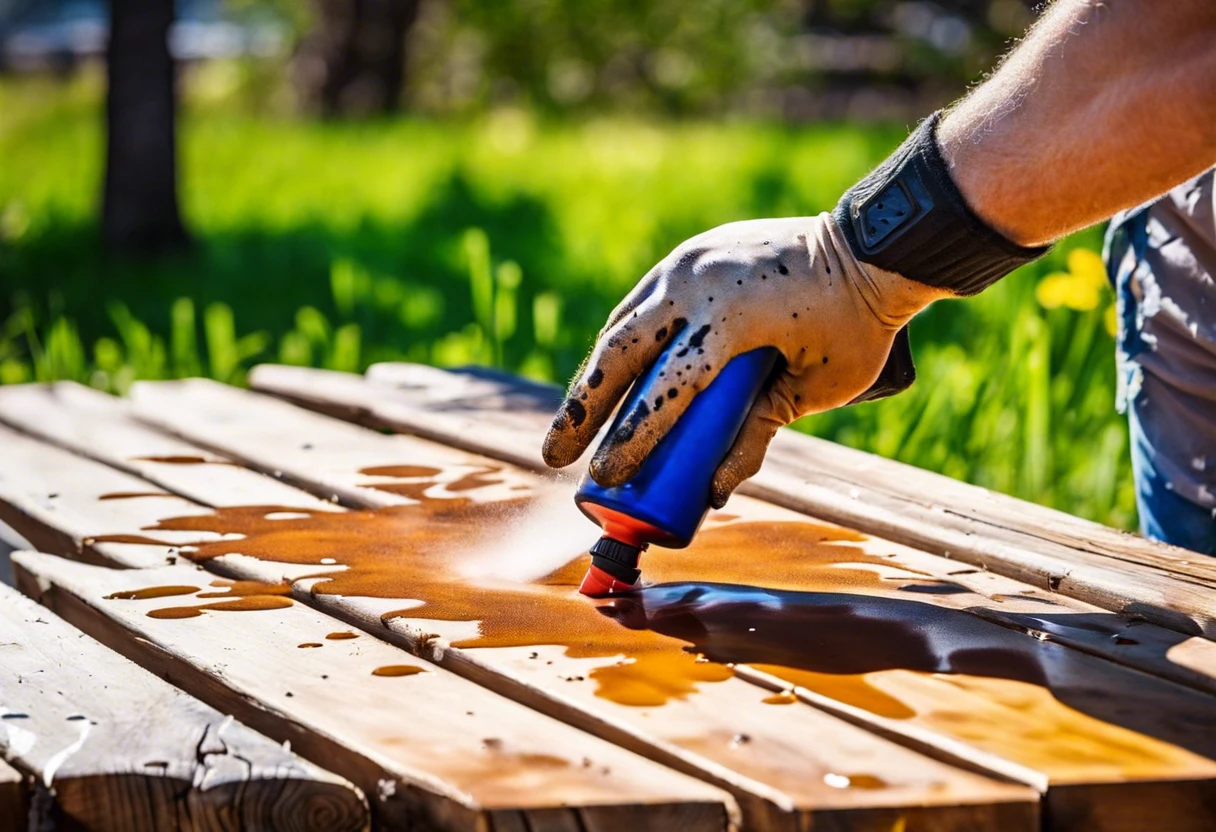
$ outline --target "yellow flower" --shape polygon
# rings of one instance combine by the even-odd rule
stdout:
[[[1092,250],[1078,248],[1070,251],[1067,257],[1068,271],[1054,272],[1045,276],[1036,287],[1036,298],[1043,307],[1053,309],[1062,306],[1080,311],[1091,311],[1097,308],[1101,300],[1103,288],[1107,283],[1105,267],[1101,257]]]
[[[1093,250],[1082,248],[1075,248],[1068,253],[1067,258],[1068,271],[1079,279],[1083,280],[1087,283],[1100,287],[1107,285],[1107,274],[1104,262],[1099,254]]]

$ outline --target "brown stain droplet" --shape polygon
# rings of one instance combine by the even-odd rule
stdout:
[[[232,598],[256,596],[289,596],[292,592],[292,586],[285,582],[270,583],[266,582],[245,580],[234,581],[230,580],[212,581],[211,586],[218,588],[223,591],[216,591],[200,593],[198,597],[203,599],[216,598]]]
[[[399,478],[420,478],[433,477],[441,473],[441,469],[427,466],[411,465],[388,465],[386,466],[374,466],[361,469],[359,473],[369,476],[379,476]]]
[[[348,631],[329,632],[325,637],[328,640],[346,640],[358,638],[360,634]]]
[[[233,611],[242,612],[276,610],[290,607],[294,604],[291,599],[280,596],[261,596],[255,595],[232,600],[194,606],[172,607],[149,611],[146,616],[156,619],[177,619],[197,617],[205,611]]]
[[[372,671],[372,675],[382,677],[405,677],[427,672],[424,668],[418,666],[408,665],[388,665],[376,668]]]
[[[763,704],[776,705],[788,705],[796,703],[798,700],[796,695],[791,692],[783,692],[766,697],[762,699]]]
[[[199,587],[183,585],[168,585],[115,592],[104,597],[108,600],[142,600],[177,596],[190,595],[199,591]]]
[[[201,456],[193,455],[167,455],[165,456],[145,456],[133,457],[131,461],[141,461],[154,462],[166,464],[179,465],[214,464],[234,464],[226,460],[210,460]]]
[[[296,646],[301,649],[312,648],[319,648],[323,646],[320,642],[305,642]]]
[[[131,499],[149,497],[174,497],[178,496],[168,492],[160,491],[131,491],[129,492],[112,492],[100,495],[98,499],[103,501]]]

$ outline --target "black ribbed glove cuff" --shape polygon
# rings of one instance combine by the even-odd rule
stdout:
[[[922,123],[888,159],[845,193],[832,213],[857,259],[919,282],[949,290],[960,296],[975,295],[1018,267],[1043,255],[1051,246],[1029,248],[1016,245],[984,222],[968,205],[952,179],[935,137],[941,114],[939,110]]]

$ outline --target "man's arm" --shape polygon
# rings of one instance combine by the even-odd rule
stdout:
[[[938,130],[938,140],[957,186],[977,213],[1012,240],[1027,246],[1047,243],[1156,196],[1216,164],[1216,3],[1211,0],[1070,0],[1055,3],[990,78],[951,109]]]

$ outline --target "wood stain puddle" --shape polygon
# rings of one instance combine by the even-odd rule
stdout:
[[[589,559],[584,555],[533,583],[475,582],[462,575],[463,557],[502,537],[505,525],[527,519],[529,499],[477,503],[467,497],[436,499],[424,495],[436,482],[415,468],[407,472],[420,481],[406,484],[419,504],[343,512],[295,512],[294,519],[265,519],[289,509],[272,506],[228,507],[209,514],[164,519],[147,530],[209,533],[231,537],[193,543],[192,560],[239,554],[281,564],[341,564],[346,570],[316,572],[313,594],[402,600],[402,608],[382,618],[477,622],[477,636],[452,642],[458,648],[561,646],[571,658],[603,660],[585,674],[599,696],[627,706],[656,706],[691,695],[700,686],[732,678],[734,664],[746,664],[806,690],[889,719],[917,719],[966,740],[1025,761],[1035,761],[1048,734],[1070,737],[1070,754],[1086,764],[1145,771],[1186,752],[1150,738],[1160,729],[1150,716],[1094,687],[1083,664],[1088,658],[927,598],[925,589],[906,591],[891,580],[892,560],[849,544],[866,539],[855,532],[805,521],[738,521],[710,525],[684,550],[654,550],[645,562],[647,578],[660,583],[630,594],[594,603],[576,593]],[[262,609],[291,602],[283,591],[250,593],[227,601],[153,611],[155,617],[187,617],[211,610]],[[959,592],[954,585],[908,574],[901,586],[930,587],[928,595]],[[1170,741],[1204,732],[1190,713],[1174,718]],[[936,704],[945,682],[961,693],[947,707]],[[786,691],[763,701],[785,705],[792,695]],[[1042,730],[1024,731],[1030,719]],[[354,636],[332,632],[326,639]]]
[[[499,475],[503,470],[501,466],[486,466],[462,473],[455,479],[447,481],[438,479],[446,473],[441,469],[427,466],[411,465],[369,466],[358,471],[364,476],[399,480],[395,482],[368,483],[365,487],[421,501],[430,499],[425,492],[441,485],[446,492],[457,494],[504,483],[505,479]]]
[[[200,617],[205,611],[252,611],[282,609],[292,606],[291,587],[288,583],[267,583],[252,581],[217,580],[211,583],[212,591],[200,591],[200,587],[188,586],[164,586],[116,592],[104,597],[108,600],[143,600],[177,596],[195,595],[197,599],[224,599],[204,604],[166,607],[152,610],[147,613],[149,617],[159,619],[179,619]]]

